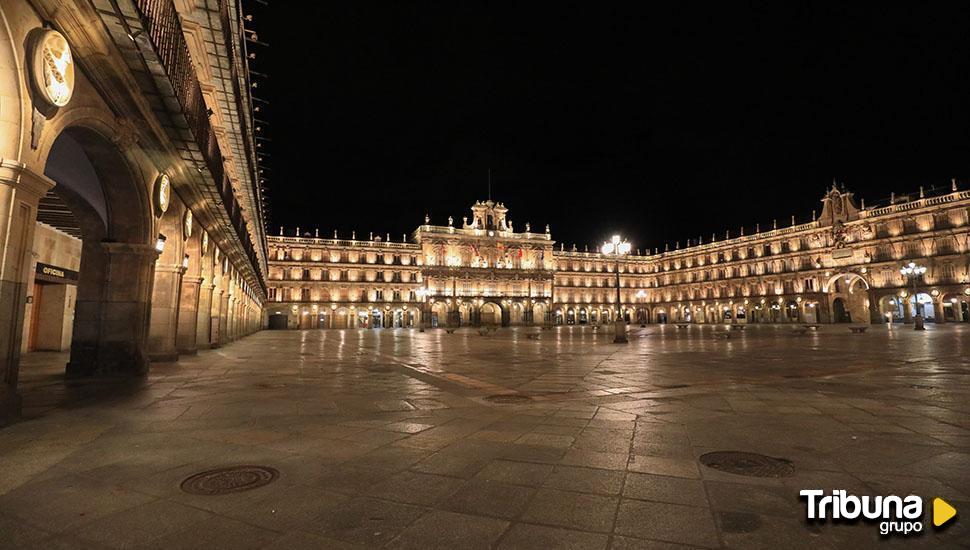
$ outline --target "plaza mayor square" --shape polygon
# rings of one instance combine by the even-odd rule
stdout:
[[[970,548],[970,421],[970,61],[965,54],[966,16],[943,7],[741,6],[312,2],[272,0],[0,0],[0,549],[747,549]]]

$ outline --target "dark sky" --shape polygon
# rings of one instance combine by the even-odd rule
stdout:
[[[970,45],[965,15],[915,8],[888,12],[886,3],[872,11],[783,5],[785,11],[709,11],[693,5],[679,10],[645,2],[649,12],[591,12],[562,1],[554,9],[495,3],[313,2],[270,0],[266,7],[249,0],[255,16],[252,26],[271,47],[258,49],[252,69],[269,74],[257,94],[271,103],[265,110],[272,234],[281,226],[321,229],[321,236],[392,232],[395,240],[421,223],[425,212],[442,225],[450,214],[459,222],[473,201],[486,198],[488,168],[492,170],[492,198],[505,202],[518,229],[551,223],[555,240],[594,245],[614,231],[628,236],[636,247],[654,247],[745,227],[788,225],[791,214],[806,222],[834,176],[871,204],[893,192],[913,192],[921,185],[949,186],[949,178],[965,176],[970,143]]]

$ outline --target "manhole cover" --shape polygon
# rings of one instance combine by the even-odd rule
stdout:
[[[181,490],[191,494],[209,496],[223,495],[255,489],[266,485],[276,480],[280,473],[275,469],[263,466],[252,466],[244,465],[221,468],[199,473],[186,478],[181,484]]]
[[[505,404],[517,404],[531,401],[531,398],[525,395],[519,394],[498,394],[496,395],[490,395],[485,397],[484,400],[494,403]]]
[[[704,454],[699,458],[700,462],[706,466],[719,471],[751,477],[770,477],[774,478],[791,476],[794,472],[794,467],[790,461],[780,458],[776,458],[754,453],[731,451],[721,451]]]

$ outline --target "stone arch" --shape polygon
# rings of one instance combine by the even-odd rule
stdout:
[[[81,233],[82,253],[70,362],[66,371],[72,375],[117,372],[145,374],[148,369],[147,342],[154,263],[157,256],[153,243],[153,215],[145,192],[146,186],[129,157],[106,136],[104,125],[93,119],[90,126],[82,124],[66,126],[51,141],[43,156],[46,176],[56,182],[51,194],[69,209]]]
[[[0,102],[0,152],[0,158],[20,160],[22,156],[25,118],[24,107],[27,103],[23,95],[26,85],[23,69],[26,65],[17,54],[23,50],[13,39],[8,22],[8,14],[2,5],[0,5],[0,69],[0,96],[8,100]]]
[[[507,309],[501,303],[494,301],[485,301],[479,308],[479,324],[487,326],[505,326],[507,323]]]
[[[830,318],[832,322],[870,323],[870,286],[865,277],[853,272],[842,272],[829,276],[822,288],[823,292],[828,296],[828,304],[831,314]]]
[[[431,305],[431,326],[436,327],[447,325],[448,320],[448,307],[445,302],[437,301]]]

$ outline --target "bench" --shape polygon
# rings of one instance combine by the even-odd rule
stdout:
[[[731,324],[730,327],[731,330],[740,330],[742,331],[746,329],[746,325],[740,324]]]
[[[496,331],[496,327],[482,326],[484,327],[480,327],[478,332],[482,336],[487,336]]]
[[[817,331],[820,327],[820,325],[818,324],[805,324],[802,326],[806,329],[812,329]]]
[[[540,338],[540,334],[538,333],[530,333],[525,336],[529,339],[535,340],[539,340]]]
[[[730,333],[726,331],[715,331],[713,334],[714,339],[719,340],[723,340],[730,339]]]
[[[853,333],[861,334],[866,332],[868,328],[868,326],[851,326],[850,325],[849,330]]]
[[[452,334],[454,333],[456,329],[454,328],[447,328],[445,329],[447,334]]]
[[[676,323],[677,328],[679,329],[683,329],[688,327],[689,325],[689,323]]]

